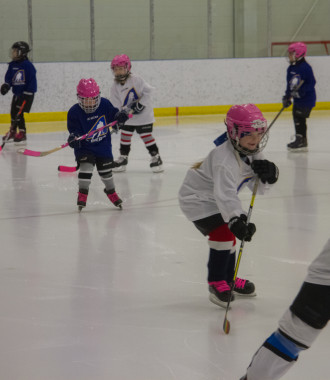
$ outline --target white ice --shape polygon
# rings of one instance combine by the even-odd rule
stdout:
[[[213,147],[213,140],[224,131],[223,116],[199,116],[159,119],[154,132],[164,164],[164,173],[152,174],[149,167],[149,156],[140,139],[134,136],[127,172],[114,174],[116,189],[124,201],[123,211],[113,208],[103,192],[103,185],[95,171],[93,176],[87,207],[79,214],[76,207],[77,187],[77,174],[58,174],[57,165],[75,165],[72,150],[67,148],[45,157],[28,157],[16,153],[17,146],[7,144],[0,154],[0,222],[1,242],[0,265],[0,378],[7,380],[239,380],[257,348],[277,326],[277,321],[292,301],[304,279],[308,265],[319,252],[329,236],[330,216],[330,112],[314,110],[308,122],[309,153],[287,153],[286,146],[293,132],[292,116],[287,112],[282,114],[272,129],[265,154],[280,167],[280,179],[269,194],[256,197],[251,220],[258,226],[253,242],[245,244],[239,272],[239,277],[246,277],[256,283],[257,297],[250,299],[237,299],[228,314],[231,330],[229,336],[222,332],[224,310],[209,302],[206,282],[208,251],[207,241],[182,214],[178,206],[177,193],[189,166],[204,157]],[[329,379],[330,329],[325,328],[311,349],[302,353],[296,365],[284,379],[290,380],[306,379],[323,380]],[[28,134],[27,149],[47,150],[66,142],[67,132]],[[252,195],[246,190],[240,196],[247,209]],[[113,138],[113,152],[118,155],[119,135]],[[265,115],[270,122],[276,114],[270,113]]]

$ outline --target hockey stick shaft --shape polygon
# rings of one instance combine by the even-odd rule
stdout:
[[[15,118],[15,121],[14,122],[16,123],[18,117],[22,112],[26,103],[26,100],[24,100]],[[2,150],[6,143],[9,139],[10,135],[10,130],[9,132],[2,144],[0,148],[0,152]]]
[[[229,333],[230,329],[230,323],[227,317],[228,312],[231,300],[232,294],[235,284],[235,282],[237,275],[241,259],[244,246],[245,242],[244,238],[241,242],[240,248],[238,256],[236,263],[234,274],[231,285],[230,290],[230,292],[227,304],[226,311],[223,324],[223,331],[227,334]],[[251,216],[254,203],[258,188],[259,182],[259,177],[257,177],[254,186],[251,200],[247,216],[247,219],[246,224],[248,225],[250,221]]]
[[[16,151],[19,153],[25,155],[37,157],[42,157],[53,153],[69,146],[68,142],[65,143],[57,147],[47,151],[35,151],[27,149],[20,149]],[[76,138],[76,141],[80,141],[85,139],[103,130],[103,129],[112,127],[117,124],[117,120],[115,120],[115,121],[111,123],[101,127],[88,133]],[[133,116],[129,115],[127,116],[131,117]]]

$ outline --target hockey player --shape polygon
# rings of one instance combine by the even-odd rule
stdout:
[[[292,304],[279,321],[279,326],[277,330],[267,338],[267,339],[254,355],[252,361],[247,370],[247,374],[240,379],[243,380],[276,380],[281,378],[296,362],[301,351],[309,348],[317,338],[321,331],[326,325],[330,318],[330,238],[321,252],[315,260],[309,265],[307,276],[304,281],[301,288]]]
[[[2,84],[0,91],[2,95],[6,95],[11,87],[13,94],[10,113],[11,115],[11,124],[10,129],[3,138],[3,141],[19,143],[26,141],[26,128],[24,116],[24,112],[29,113],[34,99],[34,95],[37,90],[36,70],[33,64],[29,61],[28,56],[30,49],[29,45],[23,41],[18,41],[13,44],[11,48],[11,58],[12,60],[5,75],[5,83]],[[22,104],[23,106],[21,111]]]
[[[89,188],[95,164],[102,181],[105,186],[104,191],[111,202],[116,206],[121,208],[122,201],[116,193],[112,172],[113,159],[111,141],[111,133],[107,127],[84,140],[76,140],[76,138],[117,120],[119,125],[123,125],[128,119],[127,112],[123,110],[119,112],[108,100],[100,96],[100,92],[99,87],[94,79],[81,79],[77,87],[77,93],[78,103],[71,107],[67,116],[67,128],[70,134],[68,140],[70,147],[74,149],[76,160],[79,166],[78,183],[79,189],[77,203],[79,210],[86,206]]]
[[[316,81],[311,67],[305,60],[307,49],[305,44],[301,42],[291,43],[288,49],[288,56],[290,63],[290,65],[287,70],[287,85],[285,93],[282,99],[283,107],[289,107],[292,103],[293,98],[293,118],[295,129],[295,140],[287,145],[288,150],[292,152],[308,151],[307,130],[306,118],[309,118],[311,112],[316,103],[316,96],[315,87]]]
[[[275,164],[265,159],[261,153],[267,141],[267,123],[260,110],[253,104],[231,106],[226,116],[227,133],[224,138],[224,142],[211,151],[202,163],[198,163],[189,169],[179,192],[179,202],[181,209],[185,215],[197,228],[203,235],[208,236],[209,253],[208,270],[209,300],[217,305],[226,307],[230,294],[230,285],[234,276],[236,238],[250,242],[256,230],[254,223],[246,223],[247,219],[246,213],[242,207],[238,193],[246,184],[252,191],[257,174],[261,180],[258,189],[258,193],[263,194],[270,184],[274,184],[278,178],[278,169]],[[255,285],[246,279],[236,278],[231,300],[234,301],[234,294],[245,296],[255,296]]]
[[[134,131],[138,133],[145,145],[151,157],[150,167],[153,172],[159,172],[163,171],[161,158],[159,154],[159,149],[152,134],[154,120],[155,122],[152,101],[152,92],[153,88],[141,77],[131,73],[131,63],[129,57],[123,54],[115,56],[110,64],[114,75],[114,83],[111,88],[110,93],[110,101],[118,108],[129,105],[133,113],[133,117],[121,128],[120,157],[114,163],[114,171],[118,172],[125,171],[128,162],[128,158],[131,147],[131,141]]]

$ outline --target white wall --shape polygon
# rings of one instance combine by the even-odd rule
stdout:
[[[242,59],[187,60],[173,61],[138,61],[132,63],[132,72],[140,75],[155,87],[155,108],[172,107],[240,104],[249,102],[263,104],[280,102],[285,89],[286,71],[288,64],[285,58],[248,58]],[[99,83],[103,97],[108,97],[112,79],[109,62],[84,63],[36,63],[38,84],[38,89],[32,109],[32,113],[67,111],[76,101],[76,87],[80,79],[93,77]],[[330,83],[329,78],[330,56],[324,57],[308,57],[308,62],[312,65],[317,82],[317,95],[318,101],[330,101]],[[5,97],[0,96],[0,115],[9,113],[11,98],[8,93]],[[8,64],[0,64],[0,78],[3,80]]]

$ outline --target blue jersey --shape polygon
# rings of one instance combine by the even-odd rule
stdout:
[[[33,64],[27,59],[19,61],[13,61],[9,63],[8,69],[5,75],[5,82],[11,86],[13,94],[18,96],[23,95],[23,93],[33,94],[37,91],[37,87],[36,70]]]
[[[299,89],[294,97],[294,104],[301,107],[312,108],[316,105],[316,96],[315,87],[316,81],[311,66],[303,59],[299,61],[294,65],[290,65],[287,70],[287,82],[286,95],[290,97],[292,91],[301,83],[302,79],[304,82]]]
[[[96,111],[92,113],[87,113],[77,104],[73,105],[68,112],[67,119],[67,128],[70,134],[72,133],[77,136],[81,136],[99,128],[105,125],[109,124],[115,120],[115,116],[118,111],[118,109],[114,107],[108,99],[101,97],[100,104]],[[103,130],[94,134],[80,142],[80,146],[74,149],[75,155],[77,159],[85,155],[92,155],[96,157],[105,157],[113,160],[111,140],[111,134],[108,127],[103,129]]]

